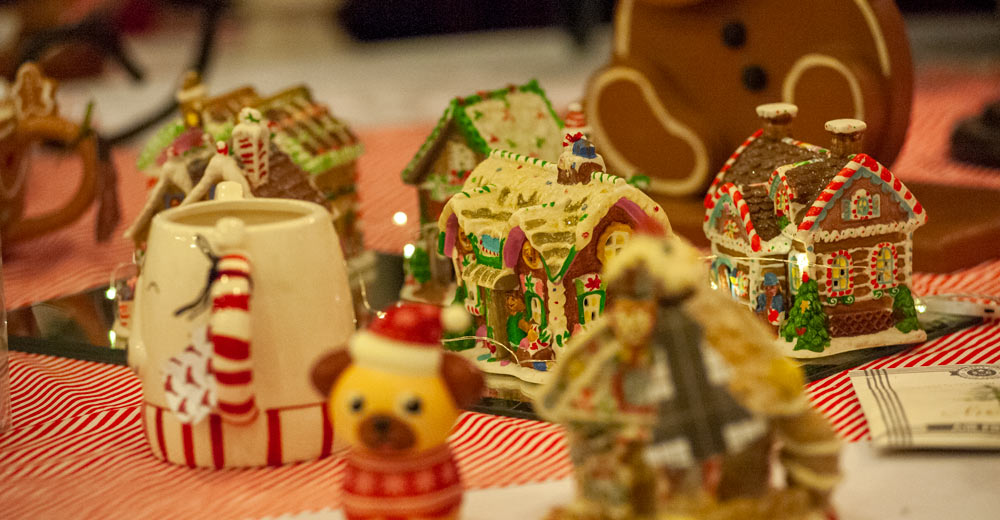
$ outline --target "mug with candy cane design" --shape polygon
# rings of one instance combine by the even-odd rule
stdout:
[[[323,352],[345,343],[354,329],[354,315],[345,262],[327,210],[313,203],[282,199],[241,199],[239,186],[222,183],[217,189],[217,199],[163,211],[153,220],[144,261],[137,281],[129,341],[129,362],[143,383],[143,423],[154,457],[192,467],[229,467],[273,465],[322,457],[331,453],[333,436],[320,395],[308,384],[312,362]]]

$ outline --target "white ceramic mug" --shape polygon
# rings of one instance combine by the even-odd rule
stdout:
[[[144,399],[143,422],[154,456],[177,464],[204,467],[230,467],[272,465],[318,458],[331,453],[332,435],[322,398],[310,385],[311,366],[320,354],[347,342],[355,321],[345,261],[328,212],[318,204],[284,199],[213,200],[163,211],[153,219],[143,266],[137,281],[129,348],[129,363],[141,378]],[[166,386],[166,378],[180,358],[188,361],[194,344],[201,345],[209,357],[215,394],[206,416],[194,419],[177,411],[177,394]],[[237,361],[227,358],[234,342],[218,340],[225,335],[248,341],[249,353]],[[222,409],[226,402],[238,403],[249,400],[252,409]],[[219,256],[213,281],[208,277],[213,264],[206,251]],[[250,300],[248,311],[224,303]],[[198,332],[208,326],[208,340],[197,342]],[[177,378],[191,377],[175,370]]]

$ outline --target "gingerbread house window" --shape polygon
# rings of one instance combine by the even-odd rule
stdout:
[[[595,273],[582,276],[574,280],[577,295],[579,323],[586,324],[594,320],[602,313],[605,303],[605,287],[599,273]]]
[[[853,194],[849,200],[845,200],[843,204],[843,220],[848,221],[866,220],[879,217],[880,215],[880,198],[879,194],[871,194],[865,189],[858,189]]]
[[[735,220],[730,219],[726,220],[723,226],[723,234],[728,238],[735,239],[739,232],[739,226]]]
[[[537,250],[527,241],[525,241],[522,246],[522,258],[525,264],[528,268],[533,270],[542,268],[541,258]]]
[[[802,269],[801,267],[793,256],[788,264],[788,268],[789,272],[788,277],[789,287],[792,294],[796,294],[802,283]]]
[[[845,296],[851,293],[853,288],[853,281],[851,273],[851,259],[848,250],[840,250],[830,256],[827,260],[827,278],[826,283],[828,291],[832,297],[836,297]]]
[[[541,327],[546,327],[546,311],[545,302],[542,293],[544,291],[542,281],[531,275],[526,275],[522,277],[522,283],[524,292],[525,306],[530,317],[530,321]]]
[[[872,286],[877,289],[892,287],[896,285],[896,275],[898,271],[897,264],[897,254],[895,246],[889,243],[880,243],[872,250],[871,263],[871,274]]]
[[[613,223],[606,228],[599,239],[598,256],[602,264],[606,264],[620,252],[625,247],[632,233],[631,228],[625,224],[619,223]]]
[[[465,303],[466,310],[475,316],[483,316],[483,307],[479,292],[480,288],[473,284],[467,284],[467,291]]]

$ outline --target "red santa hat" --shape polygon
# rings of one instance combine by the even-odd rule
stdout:
[[[471,326],[471,316],[459,306],[452,306],[444,309],[430,304],[400,302],[381,313],[369,326],[367,330],[359,331],[350,340],[349,349],[353,362],[361,366],[413,375],[432,375],[438,372],[443,351],[441,342],[443,331],[461,332]]]

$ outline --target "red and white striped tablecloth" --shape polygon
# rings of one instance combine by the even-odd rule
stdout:
[[[139,382],[127,368],[37,355],[11,353],[10,361],[14,428],[0,437],[0,518],[132,518],[183,519],[190,518],[237,519],[337,508],[342,465],[338,457],[275,468],[213,471],[172,466],[150,456],[141,428]],[[467,487],[478,488],[515,485],[565,478],[572,472],[561,428],[546,423],[469,413],[462,416],[451,438]],[[1000,322],[995,321],[924,343],[908,351],[867,364],[864,368],[976,363],[1000,363]],[[854,441],[868,438],[868,427],[845,372],[809,384],[809,396],[845,439]],[[958,292],[1000,295],[1000,259],[958,273],[947,275],[915,275],[915,292],[923,295]]]

